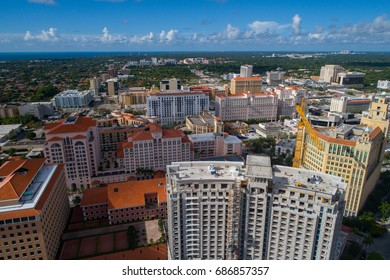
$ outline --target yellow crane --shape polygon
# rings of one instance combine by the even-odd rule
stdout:
[[[324,149],[322,144],[304,113],[305,100],[303,98],[301,104],[301,105],[296,104],[296,109],[301,119],[301,120],[298,124],[298,129],[296,137],[296,144],[294,157],[293,162],[293,167],[299,168],[301,164],[303,144],[304,138],[305,129],[316,146],[318,150],[323,151]]]

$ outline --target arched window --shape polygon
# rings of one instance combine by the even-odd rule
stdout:
[[[60,148],[60,145],[56,143],[55,143],[51,145],[51,148]]]
[[[75,143],[75,146],[85,146],[83,145],[85,144],[80,141],[79,141]]]

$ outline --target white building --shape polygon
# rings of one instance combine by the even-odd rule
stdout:
[[[278,99],[275,93],[254,93],[246,92],[248,93],[229,95],[230,96],[218,95],[215,96],[216,115],[225,121],[230,121],[254,119],[261,119],[273,121],[277,120]]]
[[[151,93],[147,98],[147,117],[157,117],[160,123],[164,125],[166,124],[182,122],[184,121],[186,116],[191,115],[197,115],[205,110],[209,110],[209,97],[205,93],[192,91],[190,92],[184,92],[179,91],[175,92],[167,92]]]
[[[321,67],[320,76],[320,81],[324,81],[330,83],[337,82],[338,76],[338,74],[344,71],[345,71],[344,68],[339,65],[326,65]]]
[[[229,155],[241,155],[242,151],[242,141],[238,138],[236,136],[226,135],[223,133],[205,133],[203,134],[192,134],[188,135],[189,140],[192,144],[194,151],[194,159],[197,160],[197,159]]]
[[[60,108],[75,108],[88,107],[89,105],[93,100],[92,91],[91,91],[66,90],[58,94],[53,98],[55,107]]]
[[[23,104],[18,107],[19,113],[21,115],[25,115],[30,114],[41,120],[49,117],[50,116],[54,115],[54,107],[52,102],[35,102],[31,103],[27,103]]]
[[[240,77],[245,78],[247,78],[252,77],[253,71],[253,66],[251,65],[244,65],[240,67]]]
[[[284,83],[285,77],[284,79],[285,72],[280,70],[280,69],[275,70],[277,71],[267,71],[266,74],[267,78],[266,80],[268,85],[273,86],[277,86]]]
[[[344,205],[344,194],[346,185],[337,177],[308,170],[279,166],[271,167],[270,158],[259,156],[248,156],[246,164],[239,162],[177,162],[167,167],[168,241],[169,255],[171,259],[318,259],[334,259],[337,240],[340,230]]]
[[[382,89],[390,89],[390,81],[386,80],[378,80],[377,87],[377,88]]]
[[[177,91],[181,89],[181,83],[180,79],[172,78],[173,79],[162,80],[160,83],[160,91]]]

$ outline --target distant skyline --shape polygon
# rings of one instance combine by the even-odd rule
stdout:
[[[271,1],[203,0],[193,1],[171,0],[29,0],[2,0],[0,12],[0,52],[19,52],[114,51],[336,51],[341,50],[364,51],[390,51],[390,39],[390,1],[386,0],[368,1],[336,0],[320,1],[295,1],[287,0]]]

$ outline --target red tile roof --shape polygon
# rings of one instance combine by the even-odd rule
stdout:
[[[108,187],[104,186],[103,187],[99,187],[90,189],[85,189],[83,192],[83,197],[80,203],[80,206],[92,205],[103,204],[107,204],[108,202],[107,192],[107,188]]]
[[[12,161],[8,161],[0,167],[0,177],[4,177],[0,185],[0,200],[10,200],[19,199],[27,188],[45,162],[45,158],[39,158],[37,159],[26,160]]]
[[[66,123],[65,120],[61,120],[57,122],[53,123],[50,123],[46,124],[44,130],[46,131],[46,135],[55,134],[62,134],[69,133],[84,132],[88,131],[89,128],[92,127],[96,126],[96,120],[95,120],[90,117],[78,117],[75,122],[71,123]]]
[[[238,78],[234,78],[231,80],[238,81],[261,81],[262,79],[258,77],[236,77]]]

